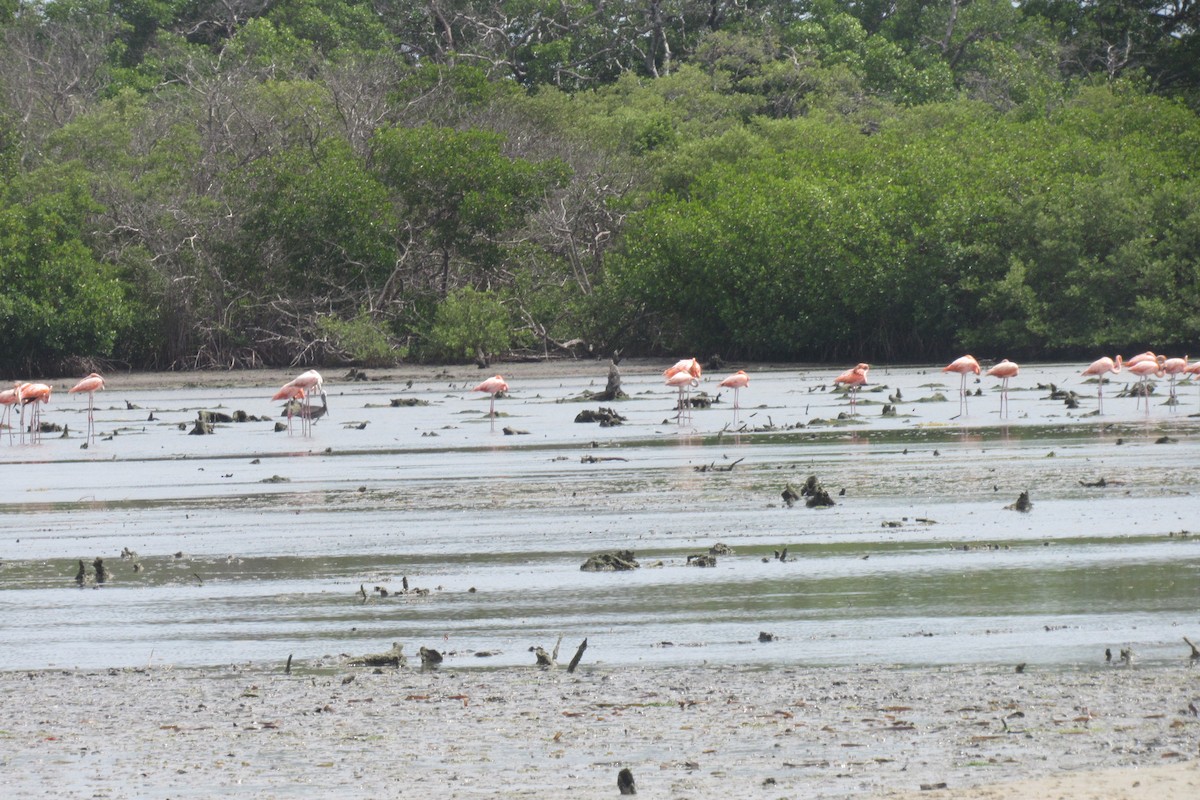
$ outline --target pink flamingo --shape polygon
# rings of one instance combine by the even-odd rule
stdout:
[[[1121,372],[1123,364],[1122,357],[1118,354],[1115,360],[1108,357],[1103,357],[1092,362],[1081,374],[1085,376],[1098,376],[1098,413],[1102,414],[1103,387],[1106,373],[1116,374]]]
[[[749,377],[744,370],[738,370],[737,372],[729,376],[720,382],[720,387],[732,388],[734,392],[734,410],[739,410],[739,389],[748,386],[749,381]]]
[[[14,406],[19,406],[23,403],[20,390],[21,384],[18,382],[13,384],[13,388],[0,392],[0,405],[4,405],[3,415],[0,419],[0,426],[7,425],[10,435],[10,445],[13,443],[12,426],[12,410]],[[20,437],[23,444],[24,441],[24,428],[20,425]]]
[[[293,432],[293,416],[297,413],[302,413],[306,394],[305,390],[297,386],[285,385],[272,396],[272,401],[285,400],[285,411],[288,422],[288,432],[291,436]],[[306,432],[307,418],[302,415],[302,434]]]
[[[299,413],[301,417],[302,435],[310,435],[312,421],[327,413],[327,396],[323,386],[323,377],[315,370],[307,370],[286,384],[273,396],[271,400],[288,400],[289,433],[291,431],[292,401],[300,401]],[[314,392],[322,397],[322,409],[314,411],[311,406],[311,399]]]
[[[1131,366],[1127,363],[1126,369],[1139,377],[1139,382],[1142,397],[1145,401],[1146,413],[1149,414],[1149,395],[1150,391],[1149,378],[1155,376],[1160,378],[1164,376],[1163,365],[1164,358],[1159,356],[1154,360],[1143,360]]]
[[[943,373],[954,372],[961,374],[960,399],[960,416],[966,413],[967,408],[966,377],[968,373],[980,374],[981,369],[975,358],[970,355],[964,355],[942,369]]]
[[[832,380],[835,385],[843,385],[848,387],[850,395],[851,416],[856,416],[856,400],[859,387],[867,383],[867,374],[870,368],[869,364],[859,363],[854,367],[845,371]]]
[[[41,404],[50,402],[52,391],[51,387],[43,383],[25,383],[18,388],[23,406],[33,404],[29,426],[32,442],[39,442],[41,438]]]
[[[1200,361],[1190,363],[1185,369],[1185,372],[1191,375],[1196,376],[1200,376]]]
[[[677,410],[677,422],[681,424],[686,420],[691,421],[691,405],[687,397],[688,389],[698,386],[699,382],[698,378],[693,376],[691,372],[684,370],[673,373],[666,378],[667,385],[678,389]]]
[[[1163,371],[1169,378],[1169,402],[1173,405],[1177,403],[1176,384],[1177,377],[1187,371],[1188,366],[1189,356],[1181,358],[1174,357],[1163,360]]]
[[[989,369],[985,374],[992,377],[1001,378],[1001,406],[1000,415],[1003,419],[1007,416],[1009,408],[1008,399],[1008,389],[1009,379],[1019,374],[1019,365],[1006,358]]]
[[[1157,362],[1158,356],[1151,351],[1146,351],[1144,352],[1133,356],[1125,362],[1125,366],[1128,368],[1144,362]]]
[[[689,359],[682,359],[672,366],[663,371],[664,378],[669,378],[679,373],[684,372],[688,373],[692,377],[698,380],[702,377],[702,370],[698,361],[694,357]]]
[[[492,429],[494,430],[495,413],[494,408],[494,401],[497,394],[506,392],[510,389],[508,385],[501,375],[497,374],[485,380],[474,387],[473,391],[480,392],[484,392],[490,394],[489,416],[492,421]]]
[[[95,434],[94,411],[94,392],[105,388],[104,378],[94,371],[67,391],[71,394],[82,392],[88,392],[88,420],[87,439],[94,443]]]

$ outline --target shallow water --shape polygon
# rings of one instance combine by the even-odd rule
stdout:
[[[0,447],[0,669],[213,664],[376,652],[400,641],[411,655],[422,645],[443,650],[452,666],[531,665],[530,647],[561,644],[564,661],[586,636],[586,661],[613,664],[1096,663],[1128,646],[1141,661],[1186,657],[1183,635],[1200,642],[1200,537],[1195,489],[1200,452],[1198,386],[1183,384],[1178,407],[1164,405],[1165,383],[1152,398],[1149,414],[1117,395],[1126,375],[1105,387],[1105,416],[1096,416],[1096,385],[1079,380],[1080,364],[1027,365],[1013,382],[1010,419],[1000,420],[994,380],[971,378],[967,411],[960,414],[958,377],[932,369],[873,369],[854,419],[838,420],[849,401],[831,389],[832,368],[757,367],[735,413],[728,393],[681,426],[673,417],[675,396],[657,372],[626,365],[624,385],[631,398],[611,405],[628,420],[612,429],[572,422],[579,411],[599,404],[571,402],[583,389],[602,390],[606,366],[582,361],[575,378],[543,377],[514,365],[493,431],[486,397],[469,392],[478,375],[434,373],[407,383],[328,383],[330,412],[309,437],[274,432],[274,419],[219,425],[213,436],[186,435],[199,408],[277,414],[264,388],[124,391],[117,376],[96,400],[100,442],[81,450],[87,399],[57,397],[42,418],[69,426],[71,437]],[[781,491],[817,475],[838,503],[830,509],[786,508]],[[632,549],[642,569],[625,573],[581,573],[587,556],[616,549]],[[75,587],[78,560],[100,557],[114,576],[101,588]],[[687,566],[687,558],[721,542],[734,549],[711,569]],[[1050,399],[1049,383],[1080,392],[1081,409]],[[1026,489],[1035,505],[1028,514],[1006,509]],[[882,404],[898,389],[897,417],[881,416]],[[118,556],[125,547],[138,552],[143,572]],[[429,405],[391,408],[391,398],[415,398]],[[400,593],[403,578],[429,594]],[[718,374],[699,387],[715,395]],[[505,436],[505,425],[530,432]]]

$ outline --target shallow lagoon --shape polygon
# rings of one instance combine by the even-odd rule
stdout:
[[[728,392],[680,426],[658,364],[623,364],[627,400],[611,404],[628,422],[613,428],[574,423],[580,391],[603,389],[606,364],[579,361],[569,365],[505,365],[511,396],[498,401],[494,431],[473,370],[409,370],[371,382],[328,381],[330,412],[307,437],[274,432],[274,420],[219,425],[213,436],[187,436],[199,408],[275,415],[270,388],[254,382],[222,388],[124,389],[118,375],[96,399],[101,441],[81,450],[87,399],[57,394],[42,418],[68,426],[72,435],[32,445],[0,445],[0,669],[215,664],[377,652],[395,642],[439,648],[458,667],[532,664],[531,646],[552,647],[561,634],[566,657],[587,636],[587,661],[611,664],[1102,663],[1104,650],[1131,647],[1139,661],[1172,660],[1188,654],[1183,635],[1200,642],[1200,537],[1198,388],[1184,383],[1178,406],[1166,406],[1163,383],[1146,413],[1118,394],[1129,375],[1105,387],[1105,416],[1096,416],[1095,384],[1080,380],[1081,363],[1027,366],[1011,385],[1011,419],[1001,421],[995,380],[971,378],[968,411],[959,415],[958,377],[933,368],[873,369],[853,420],[836,420],[850,405],[829,383],[839,368],[755,366],[736,415]],[[811,475],[817,476],[838,503],[830,509],[786,508],[780,493]],[[630,573],[584,574],[578,568],[589,555],[620,548],[633,550],[643,568]],[[100,556],[115,576],[99,589],[75,587],[76,563]],[[686,560],[720,541],[734,549],[712,568],[687,567]],[[1077,411],[1049,397],[1051,383],[1080,393]],[[1027,514],[1005,509],[1026,489],[1035,505]],[[143,572],[118,557],[124,547],[138,552]],[[882,405],[899,389],[896,417],[881,416]],[[701,389],[715,395],[721,374],[706,375]],[[398,594],[403,577],[429,595]],[[415,398],[429,405],[391,407],[392,398]]]

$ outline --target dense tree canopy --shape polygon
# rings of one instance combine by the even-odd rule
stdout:
[[[1074,0],[810,0],[651,0],[647,2],[408,0],[0,0],[0,311],[10,336],[1,360],[9,369],[35,373],[106,361],[156,368],[493,357],[514,351],[563,353],[585,340],[597,351],[718,353],[736,358],[916,360],[970,348],[982,355],[1064,356],[1135,347],[1194,349],[1200,338],[1200,5],[1195,1],[1091,3]]]

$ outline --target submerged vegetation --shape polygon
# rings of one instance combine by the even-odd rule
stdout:
[[[8,336],[0,360],[6,369],[39,372],[106,360],[146,369],[491,357],[510,352],[719,352],[726,357],[920,359],[967,348],[1016,357],[1083,354],[1145,344],[1181,350],[1200,341],[1200,8],[1195,2],[1097,4],[1056,0],[907,0],[886,3],[653,0],[647,3],[319,0],[211,2],[91,0],[0,0],[0,316]]]

